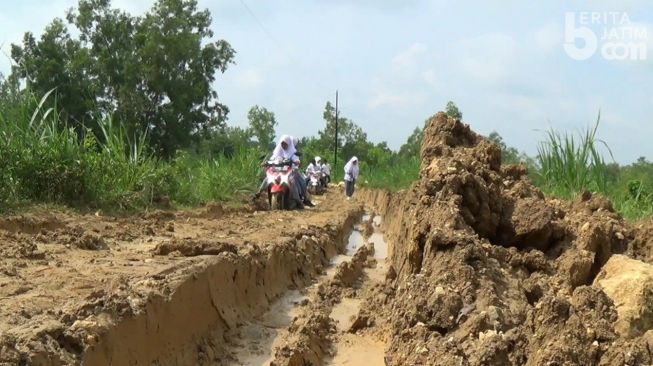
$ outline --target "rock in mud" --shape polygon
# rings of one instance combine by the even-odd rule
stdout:
[[[361,276],[365,267],[367,266],[368,257],[370,253],[367,246],[361,246],[349,262],[344,262],[338,265],[336,272],[332,281],[339,286],[347,287],[351,287],[355,285]]]
[[[74,245],[80,249],[91,250],[100,250],[109,249],[103,237],[96,234],[86,232],[81,237],[74,241]]]
[[[367,239],[374,233],[374,228],[372,220],[370,220],[372,219],[364,221],[361,225],[361,232],[364,238]]]
[[[564,282],[570,284],[572,289],[582,285],[588,285],[591,281],[591,272],[594,262],[595,254],[585,250],[568,250],[560,258],[558,262],[558,272],[560,276],[564,277]]]
[[[553,209],[546,204],[542,199],[531,197],[517,201],[514,208],[511,219],[514,232],[514,237],[510,240],[521,248],[534,248],[540,250],[547,250],[550,244],[553,231],[553,227],[552,223],[555,217]]]
[[[613,255],[601,270],[593,284],[602,289],[615,303],[619,318],[614,328],[621,336],[629,338],[640,336],[653,328],[653,265],[620,255]]]

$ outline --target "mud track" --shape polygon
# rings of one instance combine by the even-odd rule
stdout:
[[[0,365],[125,365],[146,364],[169,365],[211,365],[236,363],[234,343],[238,343],[236,329],[266,312],[272,303],[291,288],[302,289],[323,271],[330,258],[343,251],[347,236],[362,214],[362,207],[327,195],[315,209],[298,212],[270,212],[247,210],[228,212],[217,206],[190,212],[152,212],[137,217],[123,218],[40,212],[20,217],[5,218],[0,223],[2,260],[0,267]]]

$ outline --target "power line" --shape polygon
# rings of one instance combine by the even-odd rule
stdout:
[[[265,34],[279,50],[283,54],[292,62],[293,62],[299,71],[300,74],[310,80],[321,88],[324,89],[332,89],[334,86],[328,86],[324,84],[316,78],[314,78],[312,73],[307,72],[299,60],[293,56],[293,53],[289,51],[289,48],[285,47],[283,43],[278,40],[266,27],[244,0],[239,0],[241,4]]]
[[[298,63],[297,61],[288,51],[267,29],[257,16],[255,14],[250,7],[246,4],[244,0],[239,0],[240,2],[250,15],[255,21],[261,29],[275,44],[282,52],[286,54],[286,56],[294,62]]]

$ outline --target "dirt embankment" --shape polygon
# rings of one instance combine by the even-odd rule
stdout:
[[[330,257],[342,251],[346,237],[362,214],[362,208],[344,200],[332,200],[328,194],[316,209],[302,212],[227,212],[215,207],[184,213],[156,212],[128,218],[84,216],[67,213],[38,213],[27,216],[5,219],[0,222],[1,251],[3,255],[0,265],[0,365],[120,365],[143,364],[172,365],[201,365],[228,364],[233,357],[234,330],[267,310],[271,302],[290,288],[301,288],[322,272]]]
[[[389,340],[386,361],[388,365],[644,365],[652,364],[653,319],[650,304],[653,299],[653,266],[616,255],[623,253],[638,259],[651,261],[650,223],[634,228],[616,214],[610,202],[587,192],[572,203],[547,198],[526,178],[526,169],[519,166],[501,166],[500,149],[459,122],[439,112],[427,126],[421,152],[420,178],[409,190],[393,194],[381,191],[361,192],[362,198],[384,216],[384,229],[391,247],[392,267],[389,272],[389,281],[367,300],[371,322],[386,330]]]

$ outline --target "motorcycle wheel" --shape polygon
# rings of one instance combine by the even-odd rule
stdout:
[[[276,193],[272,193],[271,200],[271,210],[281,210],[285,209],[286,198],[284,192],[274,192]]]

